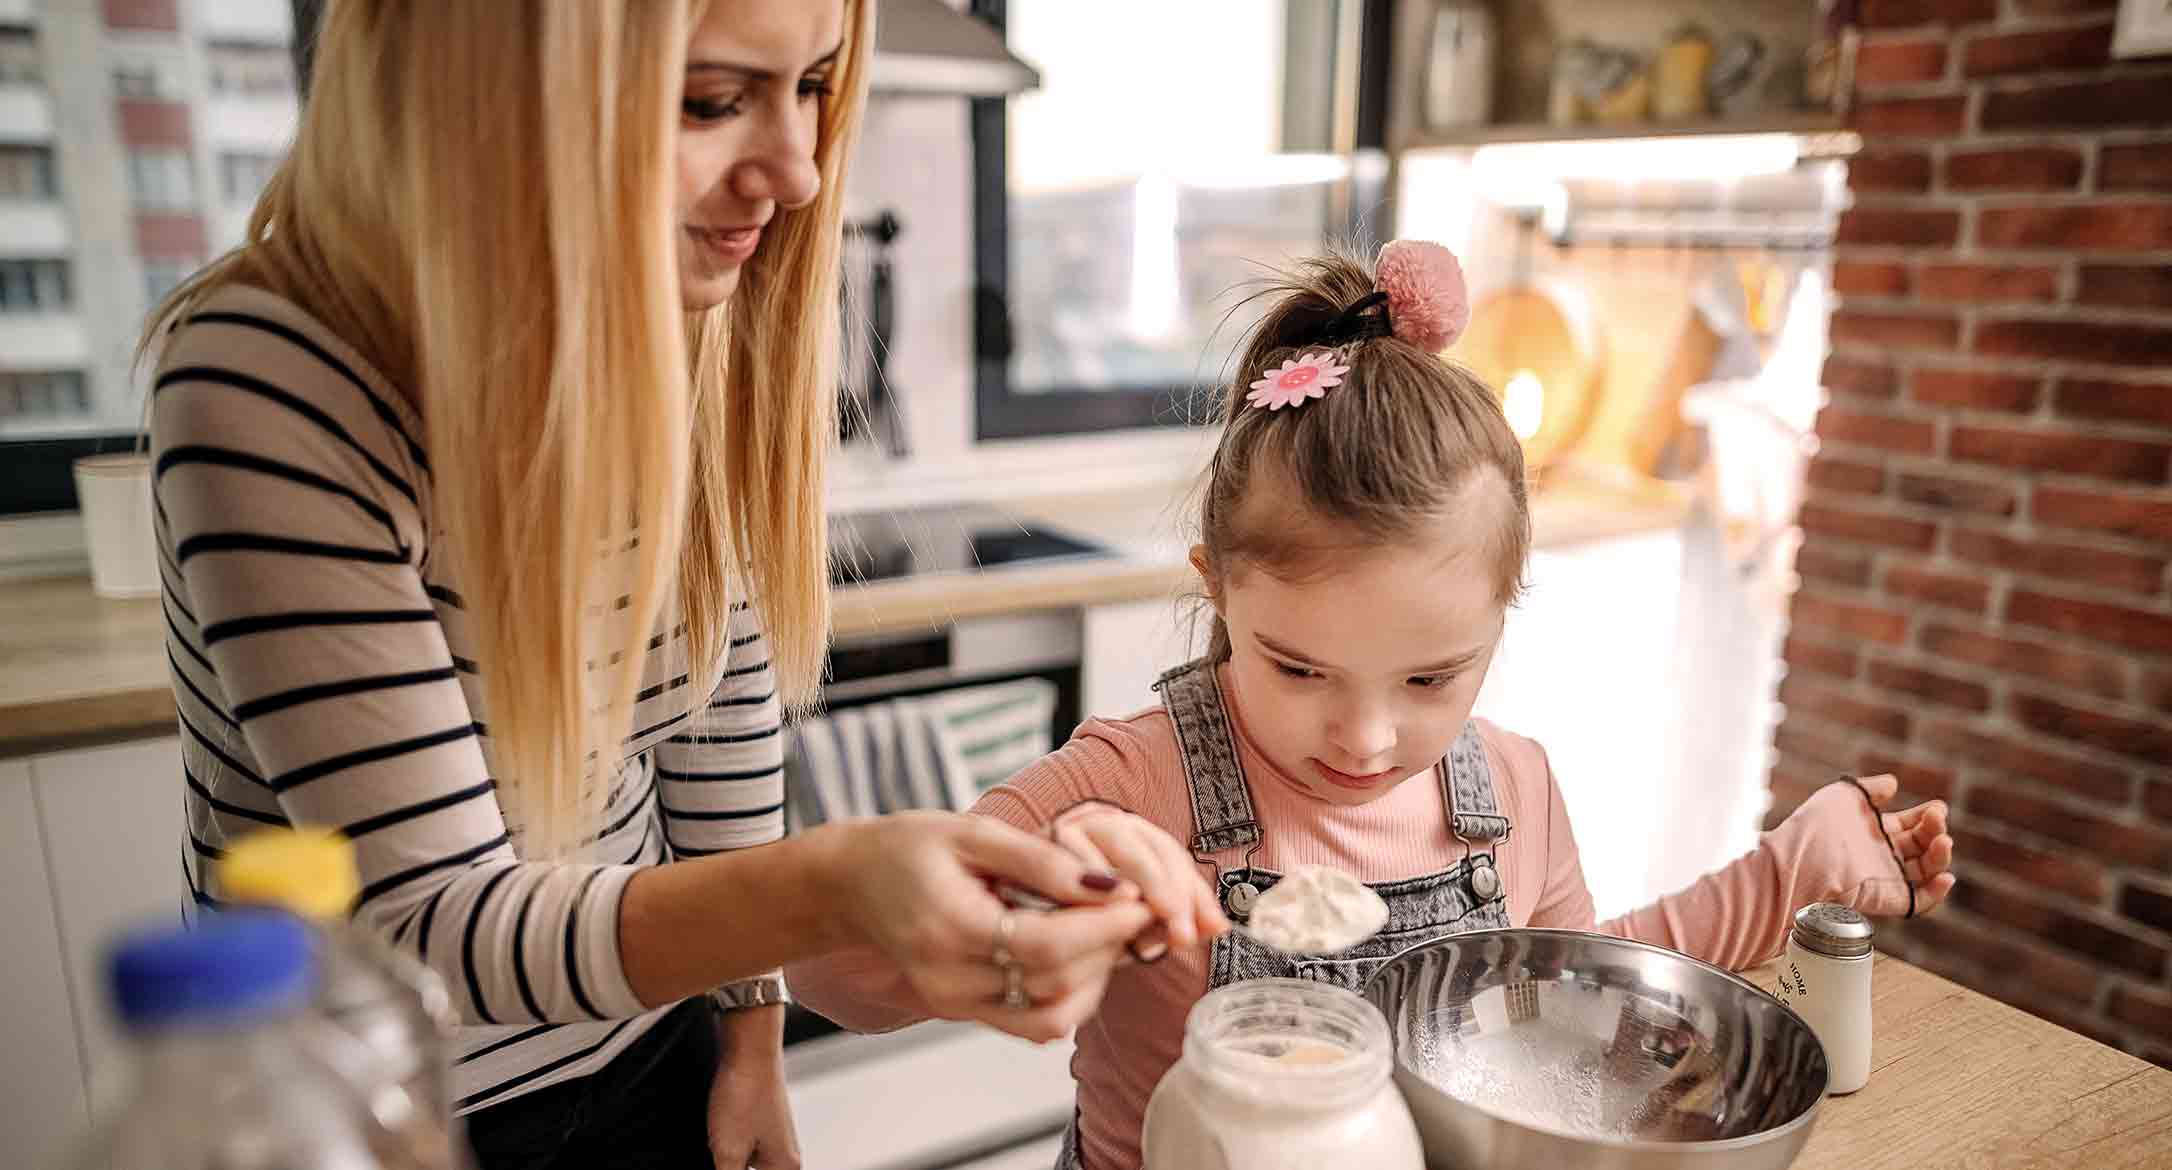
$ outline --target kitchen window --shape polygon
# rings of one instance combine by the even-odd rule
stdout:
[[[975,0],[973,12],[1004,27],[1011,50],[1041,71],[1043,86],[1014,98],[974,100],[977,410],[978,437],[995,439],[1208,421],[1234,348],[1256,316],[1241,288],[1268,264],[1315,252],[1331,242],[1379,232],[1375,153],[1384,87],[1384,5],[1349,0],[1234,0],[1218,5],[1173,5],[1152,0]]]
[[[261,192],[281,162],[281,158],[276,155],[253,153],[225,153],[220,156],[220,175],[223,201],[230,206],[253,206]]]
[[[56,193],[52,151],[47,147],[20,145],[0,145],[0,198],[40,200],[53,198]]]
[[[175,287],[202,266],[202,261],[194,260],[147,259],[142,262],[145,284],[146,304],[155,306]]]
[[[191,159],[187,153],[175,150],[149,149],[130,151],[128,158],[130,188],[136,207],[149,211],[184,211],[194,209],[196,204]]]
[[[65,260],[0,260],[0,313],[15,314],[57,311],[68,307],[72,300],[71,282]]]

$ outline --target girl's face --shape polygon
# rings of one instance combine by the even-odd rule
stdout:
[[[710,0],[689,41],[676,150],[677,257],[683,308],[696,312],[725,302],[736,288],[741,269],[761,244],[764,230],[779,210],[803,207],[815,198],[821,182],[815,159],[821,110],[828,96],[844,27],[843,0]]]
[[[1230,635],[1234,681],[1248,730],[1269,761],[1319,799],[1338,805],[1364,804],[1428,770],[1447,753],[1469,716],[1502,631],[1504,613],[1479,533],[1489,531],[1510,500],[1497,476],[1476,476],[1457,503],[1407,539],[1385,546],[1355,547],[1332,566],[1293,583],[1242,566],[1209,588]],[[1255,497],[1264,515],[1302,515],[1301,506]]]

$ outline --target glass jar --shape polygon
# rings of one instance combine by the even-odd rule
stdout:
[[[1241,982],[1208,993],[1189,1012],[1182,1056],[1158,1084],[1146,1112],[1142,1140],[1146,1170],[1314,1170],[1323,1165],[1365,1166],[1370,1170],[1422,1170],[1424,1160],[1414,1120],[1391,1078],[1392,1041],[1379,1010],[1349,990],[1303,980],[1272,979]]]

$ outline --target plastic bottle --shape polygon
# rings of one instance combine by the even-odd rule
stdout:
[[[333,831],[268,828],[230,846],[214,875],[221,898],[231,904],[277,906],[302,917],[316,929],[322,974],[315,1005],[321,1017],[356,1040],[363,1052],[350,1071],[400,1164],[428,1167],[463,1167],[473,1164],[454,1114],[449,1082],[453,1016],[445,986],[433,971],[350,923],[349,916],[361,889],[353,844]]]
[[[1817,902],[1798,910],[1781,965],[1778,997],[1808,1023],[1824,1048],[1829,1068],[1828,1093],[1847,1094],[1862,1088],[1869,1078],[1872,1049],[1871,981],[1873,927],[1866,917],[1847,906]]]
[[[166,928],[129,935],[112,953],[109,968],[110,990],[138,1055],[134,1089],[73,1166],[89,1170],[384,1170],[370,1150],[363,1105],[334,1071],[326,1045],[346,1046],[347,1040],[312,1020],[307,1009],[315,978],[306,928],[289,915],[261,911],[211,917],[195,929]]]

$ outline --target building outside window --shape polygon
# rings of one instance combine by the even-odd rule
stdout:
[[[72,302],[72,289],[66,261],[52,259],[0,259],[0,313],[54,312],[69,307]]]
[[[187,152],[167,149],[139,149],[130,151],[128,163],[131,192],[138,209],[154,211],[181,211],[194,209],[196,205],[191,162]]]

